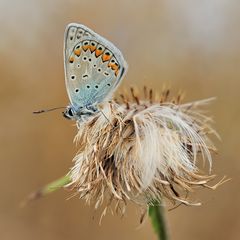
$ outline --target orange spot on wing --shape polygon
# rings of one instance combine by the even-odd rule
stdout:
[[[118,71],[119,66],[115,63],[113,63],[109,62],[108,66],[112,68],[111,69],[116,71],[117,69]]]
[[[112,66],[111,64],[111,68],[114,70],[118,70],[119,66],[117,64],[113,64]]]
[[[119,72],[119,70],[118,68],[115,72],[115,76],[117,76]]]
[[[84,51],[86,51],[92,47],[89,45],[83,45],[82,47]]]
[[[109,55],[103,54],[102,57],[103,62],[107,61],[112,57]]]
[[[103,50],[100,50],[96,49],[95,54],[96,57],[100,56],[103,52]]]
[[[91,52],[95,51],[96,47],[97,46],[92,46],[91,44],[90,48]]]
[[[80,56],[81,52],[81,49],[75,49],[74,51],[75,55]]]
[[[72,63],[74,62],[74,57],[73,56],[69,58],[69,62]]]

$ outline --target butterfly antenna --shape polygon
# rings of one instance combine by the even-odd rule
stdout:
[[[49,109],[37,110],[39,111],[34,111],[33,114],[37,114],[44,113],[56,110],[65,108],[67,107],[56,107],[54,108]]]

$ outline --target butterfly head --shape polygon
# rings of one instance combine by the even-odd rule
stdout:
[[[77,109],[76,109],[71,105],[68,105],[63,113],[63,116],[68,119],[77,121],[82,122],[84,122],[88,120],[90,116],[91,117],[95,115],[95,114],[99,112],[99,111],[97,107],[98,106],[92,105],[81,107],[80,107]]]

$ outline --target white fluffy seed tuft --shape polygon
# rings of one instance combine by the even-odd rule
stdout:
[[[146,206],[152,202],[160,201],[164,197],[175,203],[191,204],[186,198],[186,194],[196,186],[208,186],[207,182],[211,180],[213,176],[200,174],[197,165],[197,160],[201,159],[208,162],[210,169],[212,165],[211,151],[216,151],[207,134],[214,132],[210,125],[211,119],[207,117],[199,110],[201,106],[206,105],[210,100],[199,101],[187,104],[179,104],[180,96],[174,101],[167,101],[169,93],[164,92],[161,96],[159,101],[153,99],[152,91],[144,89],[145,97],[141,101],[131,88],[131,102],[128,95],[122,96],[122,100],[107,102],[102,107],[101,112],[85,123],[78,124],[78,132],[75,139],[79,146],[79,151],[74,160],[74,165],[70,173],[72,182],[69,186],[77,191],[80,197],[84,199],[89,203],[95,202],[96,208],[105,202],[108,206],[114,201],[119,205],[125,206],[128,200]],[[125,212],[122,207],[121,213]]]

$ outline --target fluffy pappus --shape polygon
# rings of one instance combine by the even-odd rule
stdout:
[[[103,104],[99,113],[84,123],[77,123],[78,131],[75,139],[80,149],[74,159],[74,165],[70,171],[71,183],[67,187],[76,191],[80,198],[84,199],[89,203],[94,203],[96,208],[101,205],[110,206],[112,202],[116,202],[116,209],[123,213],[128,201],[132,201],[143,207],[157,201],[161,202],[162,198],[168,199],[175,205],[182,203],[188,205],[198,205],[199,203],[192,202],[186,197],[197,186],[210,187],[207,183],[214,178],[214,175],[200,173],[198,161],[201,159],[209,165],[210,171],[212,164],[212,152],[217,151],[209,138],[209,134],[215,133],[210,125],[211,119],[202,112],[201,107],[209,103],[210,99],[185,104],[181,104],[181,94],[174,99],[170,99],[169,90],[163,92],[159,97],[155,97],[152,90],[148,90],[145,86],[141,98],[132,87],[129,94],[121,94],[120,98]],[[220,185],[224,180],[219,182]]]

